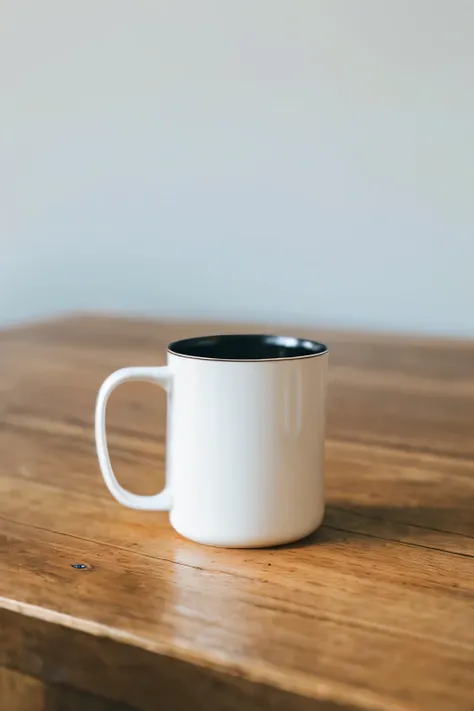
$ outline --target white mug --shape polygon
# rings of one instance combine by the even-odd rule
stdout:
[[[172,343],[168,348],[168,365],[161,367],[132,367],[119,370],[108,377],[99,390],[95,418],[96,445],[101,471],[110,493],[125,506],[143,510],[170,511],[171,524],[178,533],[199,543],[232,547],[257,547],[289,543],[310,534],[320,525],[324,512],[324,439],[327,348],[322,344],[305,339],[249,334],[191,338]],[[128,380],[144,380],[161,385],[168,393],[167,476],[164,490],[152,496],[134,495],[119,484],[112,470],[107,447],[105,423],[107,399],[116,386]]]

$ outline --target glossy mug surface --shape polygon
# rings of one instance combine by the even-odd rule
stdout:
[[[123,368],[109,376],[99,390],[96,408],[96,445],[101,471],[110,493],[122,504],[136,509],[170,511],[171,525],[183,536],[204,544],[234,547],[257,547],[288,543],[308,535],[320,525],[324,512],[324,439],[326,376],[328,353],[325,345],[305,339],[250,334],[213,336],[180,340],[169,345],[167,366]],[[165,490],[153,496],[141,496],[127,491],[117,482],[110,464],[106,441],[105,418],[108,397],[118,384],[131,380],[144,380],[161,385],[168,392],[167,463]]]

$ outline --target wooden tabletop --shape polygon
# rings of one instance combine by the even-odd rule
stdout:
[[[327,447],[327,514],[321,531],[299,544],[271,550],[228,550],[203,547],[183,539],[172,531],[166,514],[128,510],[111,499],[98,472],[93,439],[93,411],[96,392],[104,377],[120,366],[163,364],[167,342],[181,336],[236,328],[83,317],[1,331],[0,335],[0,710],[28,711],[64,709],[217,710],[249,709],[296,710],[466,711],[474,709],[474,343],[307,331],[330,346],[329,421]],[[121,483],[139,493],[155,493],[162,483],[165,457],[165,394],[148,384],[132,383],[116,391],[109,406],[109,439],[113,463]]]

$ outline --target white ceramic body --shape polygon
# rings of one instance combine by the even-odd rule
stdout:
[[[317,355],[269,360],[233,361],[195,358],[168,353],[168,367],[123,369],[109,377],[99,392],[96,414],[96,437],[99,460],[104,478],[111,493],[123,504],[142,509],[169,509],[172,526],[182,535],[197,542],[219,546],[250,547],[276,545],[290,542],[306,536],[320,525],[324,512],[324,439],[326,375],[328,356],[327,352]],[[158,382],[168,390],[167,477],[165,490],[152,498],[134,495],[120,487],[111,470],[105,437],[105,409],[108,396],[116,385],[130,379],[144,379]]]

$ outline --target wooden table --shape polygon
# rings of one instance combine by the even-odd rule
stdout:
[[[121,366],[164,363],[166,343],[176,337],[230,328],[83,317],[0,332],[0,709],[9,711],[126,709],[206,711],[243,709],[441,711],[474,709],[474,343],[315,332],[331,346],[327,471],[327,515],[322,529],[308,540],[281,549],[244,551],[206,548],[182,539],[171,530],[166,514],[136,512],[120,506],[108,494],[97,469],[93,439],[93,409],[97,387],[109,372]],[[114,394],[109,411],[111,453],[120,481],[140,494],[155,492],[162,481],[165,456],[164,392],[145,384],[129,384]]]

